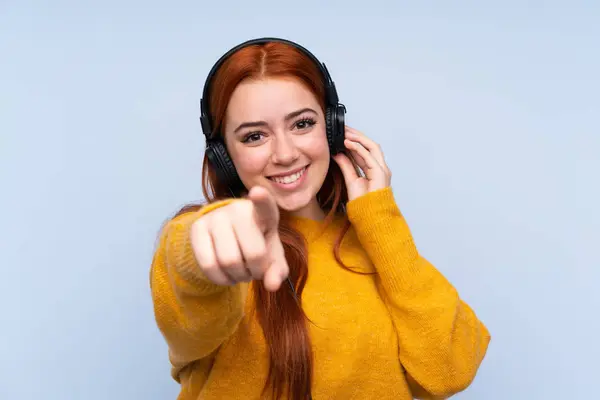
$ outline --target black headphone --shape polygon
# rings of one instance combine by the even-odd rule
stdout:
[[[226,59],[234,53],[243,48],[248,46],[273,42],[283,43],[294,47],[302,52],[316,64],[321,72],[325,89],[325,102],[326,108],[325,112],[326,132],[330,153],[334,155],[345,150],[344,142],[345,132],[345,117],[346,109],[344,105],[340,103],[335,85],[324,63],[320,62],[310,51],[298,44],[285,39],[267,37],[249,40],[238,45],[231,49],[220,58],[211,69],[207,77],[200,102],[201,110],[200,122],[206,139],[206,156],[216,171],[217,178],[226,184],[234,197],[239,197],[245,188],[239,177],[221,136],[214,134],[211,125],[211,118],[209,104],[209,92],[213,77]]]

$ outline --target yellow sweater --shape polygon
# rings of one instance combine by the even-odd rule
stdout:
[[[313,399],[380,399],[445,398],[466,388],[474,378],[486,352],[490,338],[488,331],[468,305],[461,300],[454,287],[427,261],[418,253],[408,227],[395,202],[391,187],[363,195],[347,204],[347,217],[352,224],[342,243],[341,258],[347,266],[359,266],[366,271],[376,271],[378,275],[362,275],[351,272],[338,265],[333,254],[333,244],[345,219],[341,217],[322,232],[322,222],[295,218],[293,224],[308,239],[309,275],[303,294],[303,308],[313,324],[308,325],[314,352]],[[152,264],[151,285],[157,323],[168,344],[173,377],[182,385],[178,400],[259,399],[268,373],[268,355],[260,327],[250,311],[255,303],[248,283],[227,287],[213,285],[199,272],[191,248],[188,235],[190,224],[201,215],[229,201],[207,205],[200,211],[180,216],[169,223],[164,230]]]

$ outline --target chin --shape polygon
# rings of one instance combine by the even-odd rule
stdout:
[[[291,213],[295,213],[300,211],[310,205],[316,198],[316,193],[314,197],[311,193],[295,193],[295,194],[286,196],[282,196],[278,194],[274,194],[275,199],[279,207],[284,210]]]

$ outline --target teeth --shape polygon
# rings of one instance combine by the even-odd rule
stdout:
[[[303,174],[305,172],[306,168],[305,168],[300,171],[294,174],[288,176],[282,177],[276,177],[270,178],[274,181],[278,183],[289,184],[294,182],[300,178]]]

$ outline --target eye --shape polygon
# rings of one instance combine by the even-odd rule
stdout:
[[[300,130],[309,128],[315,125],[316,121],[312,118],[308,117],[306,117],[296,121],[295,126],[296,129],[300,129]]]
[[[260,132],[251,132],[244,137],[242,141],[244,143],[252,143],[258,141],[262,138],[262,133]]]

